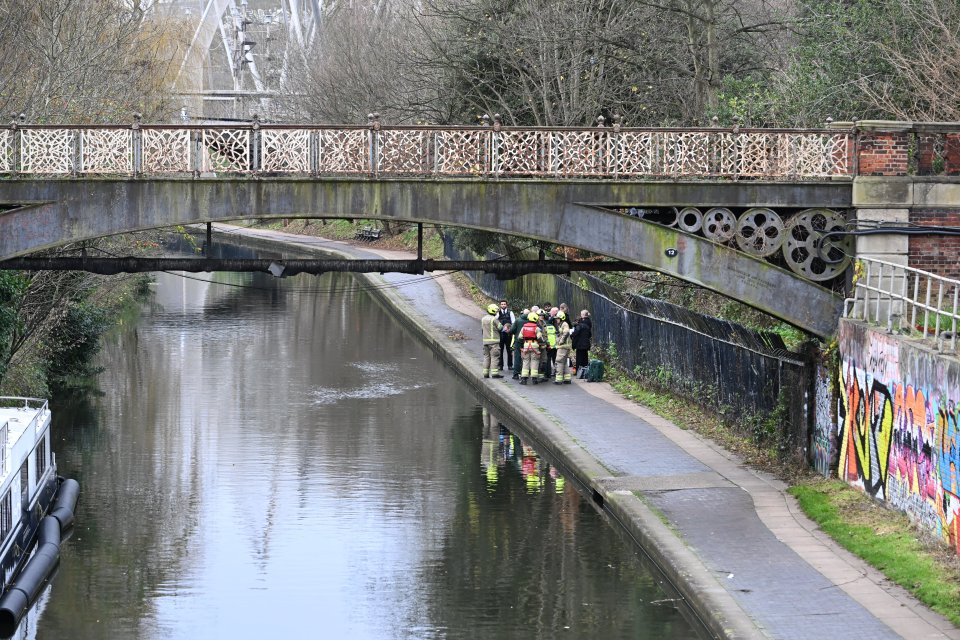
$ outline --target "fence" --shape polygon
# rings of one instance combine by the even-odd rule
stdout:
[[[921,338],[934,340],[938,350],[957,353],[957,332],[960,320],[960,281],[947,278],[906,266],[871,258],[857,258],[853,296],[845,301],[844,316],[886,326],[888,332],[919,333]]]
[[[630,296],[627,307],[614,301],[617,294],[602,281],[585,274],[575,274],[576,282],[563,277],[539,275],[503,281],[490,274],[472,272],[467,274],[490,298],[510,300],[513,306],[540,304],[543,299],[568,302],[572,316],[586,308],[592,313],[594,344],[607,351],[612,345],[625,369],[656,378],[662,385],[731,416],[740,416],[740,423],[764,431],[764,416],[781,411],[784,419],[771,432],[755,433],[777,441],[783,455],[808,451],[812,404],[812,369],[800,355],[787,351],[778,335],[753,331],[736,324],[702,315],[672,304],[639,296]],[[474,259],[472,255],[457,248],[449,237],[445,237],[445,254],[452,259]]]

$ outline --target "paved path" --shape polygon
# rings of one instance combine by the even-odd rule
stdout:
[[[779,480],[746,468],[733,454],[619,396],[606,384],[576,380],[573,386],[521,386],[511,379],[485,380],[479,376],[479,319],[484,312],[472,301],[463,297],[447,278],[388,274],[368,277],[370,281],[396,285],[376,293],[399,305],[408,322],[419,324],[426,340],[446,353],[446,359],[512,418],[521,422],[592,490],[650,553],[683,594],[717,636],[743,638],[870,638],[960,638],[959,630],[834,543],[800,512],[798,505]],[[322,239],[250,229],[241,233],[363,257],[373,257],[366,248]],[[374,252],[389,258],[413,257],[403,252]],[[450,339],[459,332],[467,339]]]

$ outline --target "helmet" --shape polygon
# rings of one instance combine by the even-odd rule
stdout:
[[[539,315],[536,313],[531,312],[528,316],[528,320],[531,322],[537,322],[539,319]]]
[[[498,313],[499,307],[495,304],[492,303],[488,305],[487,309],[488,313],[492,315],[496,315]]]
[[[563,311],[559,311],[556,315],[556,318],[561,321],[565,321],[566,317],[566,315]]]

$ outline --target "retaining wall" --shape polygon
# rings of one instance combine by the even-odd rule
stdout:
[[[903,511],[923,529],[945,541],[960,555],[960,383],[960,360],[944,356],[915,341],[884,333],[859,322],[842,319],[838,329],[839,368],[836,378],[836,412],[818,413],[814,436],[829,449],[821,460],[836,460],[835,471],[839,477],[893,508]],[[820,380],[817,397],[831,398],[831,392]]]

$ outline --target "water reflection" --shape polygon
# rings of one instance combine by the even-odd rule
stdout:
[[[606,522],[558,468],[538,454],[535,448],[501,422],[490,408],[479,407],[481,423],[477,473],[470,476],[438,569],[447,588],[438,589],[443,604],[436,615],[458,615],[442,637],[524,638],[529,637],[628,638],[688,638],[697,636],[674,608],[678,600],[662,591],[657,579],[643,567],[643,561],[631,552],[621,535]],[[476,629],[474,636],[464,632],[464,627]]]
[[[673,607],[648,604],[666,595],[618,534],[560,473],[477,402],[475,394],[346,276],[276,280],[252,275],[214,276],[231,287],[161,274],[154,299],[141,321],[106,340],[102,356],[101,394],[53,407],[61,471],[83,485],[76,535],[67,545],[50,600],[37,625],[37,638],[257,638],[261,637],[440,638],[540,638],[693,637],[690,627]]]

